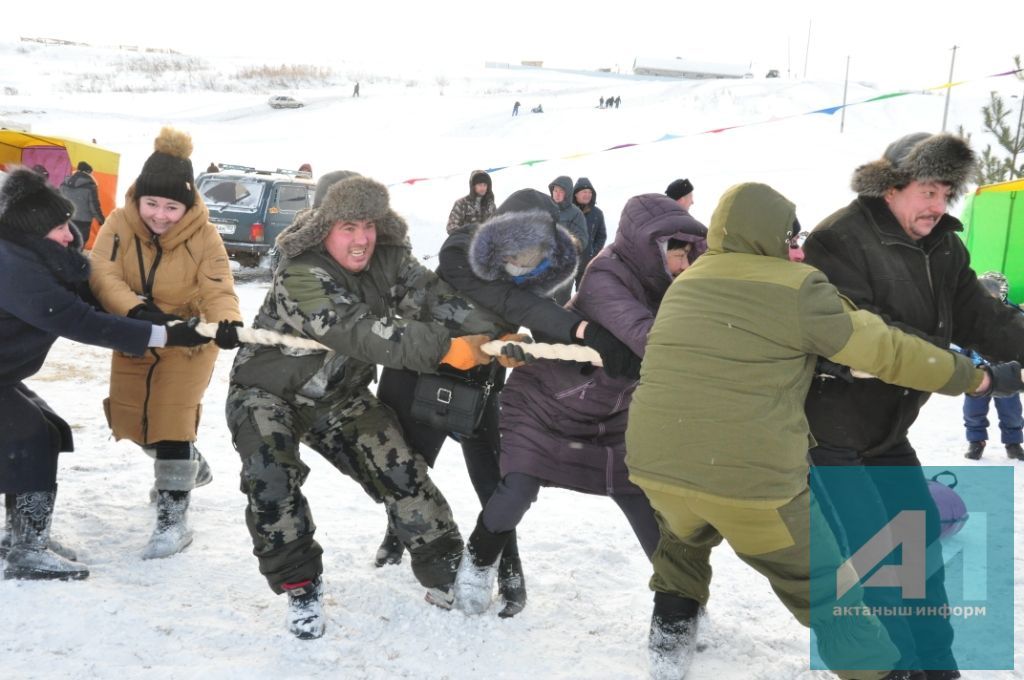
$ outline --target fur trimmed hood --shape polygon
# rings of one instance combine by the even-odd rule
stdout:
[[[390,208],[388,190],[384,185],[372,179],[356,175],[340,180],[329,187],[319,207],[300,212],[291,226],[281,233],[275,243],[285,257],[292,258],[322,243],[334,223],[341,220],[375,220],[377,228],[377,246],[393,245],[409,247],[407,222]]]
[[[950,185],[951,189],[949,201],[953,201],[963,194],[976,165],[976,156],[964,139],[947,133],[933,134],[921,132],[906,135],[890,144],[881,158],[856,168],[851,181],[851,187],[858,195],[882,197],[889,188],[903,188],[913,181],[936,181]]]
[[[63,284],[78,284],[88,282],[91,271],[89,259],[81,252],[83,244],[81,234],[72,225],[73,242],[65,247],[47,238],[15,230],[0,232],[0,239],[21,247],[34,253],[48,270]]]
[[[549,196],[532,189],[525,189],[513,193],[491,218],[480,224],[473,236],[468,251],[469,264],[474,274],[487,281],[516,281],[515,277],[505,269],[506,259],[536,247],[549,264],[544,271],[518,284],[531,291],[550,296],[564,287],[572,284],[578,264],[578,255],[572,237],[567,230],[557,224],[558,210]]]

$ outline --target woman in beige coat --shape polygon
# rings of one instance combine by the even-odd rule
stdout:
[[[156,140],[155,151],[147,160],[139,177],[126,193],[124,206],[112,212],[99,232],[91,256],[90,287],[107,312],[160,323],[194,317],[220,323],[217,342],[192,348],[152,349],[140,358],[117,352],[112,357],[110,396],[103,403],[115,439],[129,438],[154,459],[157,525],[143,553],[143,559],[166,557],[180,551],[193,540],[186,518],[191,489],[211,481],[210,469],[195,447],[203,394],[210,380],[219,348],[237,348],[237,327],[242,322],[225,248],[195,187],[190,155],[192,146],[189,135],[165,126]]]

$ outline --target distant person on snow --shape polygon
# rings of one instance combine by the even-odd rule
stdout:
[[[620,96],[616,96],[614,100],[616,109],[620,107],[621,102],[621,98]]]
[[[473,170],[470,176],[468,194],[456,200],[451,210],[447,223],[446,230],[449,234],[463,225],[481,223],[494,214],[496,208],[495,199],[492,189],[492,181],[490,175],[482,170]]]
[[[560,212],[559,223],[566,228],[575,240],[578,252],[583,253],[584,249],[589,241],[589,237],[586,219],[582,212],[573,202],[573,180],[568,176],[559,176],[548,185],[549,193],[552,199],[558,207]],[[568,291],[562,291],[557,298],[563,304],[567,301],[569,296]]]
[[[356,98],[360,97],[360,86],[358,82],[356,82],[353,90],[352,97]]]
[[[207,173],[215,173],[220,171],[220,169],[216,163],[211,162],[208,166],[206,170]]]
[[[101,226],[106,222],[100,206],[98,191],[98,185],[92,176],[93,168],[87,161],[80,161],[77,165],[77,171],[65,179],[60,188],[61,193],[75,206],[72,223],[79,231],[86,246],[91,246],[92,224],[94,218]]]
[[[599,108],[603,109],[604,107],[605,109],[605,99],[602,95],[599,99]]]
[[[576,182],[573,189],[573,203],[583,212],[587,227],[587,240],[581,249],[579,266],[575,279],[577,287],[590,260],[598,254],[605,245],[607,237],[606,228],[603,211],[596,207],[596,191],[587,177],[580,177]]]
[[[987,443],[989,422],[988,415],[990,404],[994,399],[1001,438],[1008,458],[1013,459],[1024,460],[1024,451],[1021,446],[1024,441],[1024,421],[1020,394],[1002,398],[989,396],[977,397],[966,395],[963,404],[963,416],[967,440],[969,444],[965,457],[972,460],[980,459]],[[1001,272],[989,271],[980,276],[979,281],[991,295],[1017,311],[1024,313],[1021,308],[1008,300],[1008,283],[1006,277]],[[982,365],[987,362],[977,353],[965,351],[976,365]]]
[[[512,116],[514,117],[518,116],[519,109],[521,104],[517,99],[514,104],[512,112]]]
[[[195,345],[207,341],[186,323],[171,327],[100,313],[81,298],[90,274],[89,262],[81,252],[81,234],[68,225],[75,206],[36,173],[24,168],[13,170],[0,187],[0,432],[0,493],[5,494],[6,532],[0,544],[0,556],[6,556],[4,579],[83,579],[89,576],[88,567],[76,561],[76,554],[49,537],[56,492],[59,453],[73,451],[72,428],[44,401],[22,382],[39,371],[53,343],[61,337],[139,357],[149,348]]]

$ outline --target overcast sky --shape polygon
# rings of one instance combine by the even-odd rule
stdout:
[[[890,81],[927,86],[945,83],[953,44],[958,44],[956,78],[970,78],[1012,68],[1012,55],[1024,53],[1020,3],[1007,0],[979,3],[940,1],[928,3],[875,0],[847,3],[796,0],[789,2],[626,0],[612,10],[601,9],[606,3],[492,2],[379,0],[375,2],[287,2],[272,0],[224,3],[213,0],[179,0],[142,9],[138,2],[122,0],[49,0],[42,18],[32,3],[19,2],[5,8],[0,38],[12,41],[23,35],[63,38],[101,45],[122,43],[174,48],[196,54],[245,56],[266,63],[336,60],[355,61],[459,62],[478,65],[486,61],[543,60],[546,65],[629,69],[637,56],[748,64],[759,74],[768,68],[816,79],[842,79],[847,55],[851,57],[851,79],[881,82]]]

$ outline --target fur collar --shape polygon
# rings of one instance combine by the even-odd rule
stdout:
[[[81,244],[80,234],[74,229],[75,241],[66,248],[47,238],[12,230],[5,230],[0,233],[0,238],[23,248],[35,254],[41,262],[61,283],[74,284],[84,282],[89,280],[91,270],[89,260],[80,252]]]

